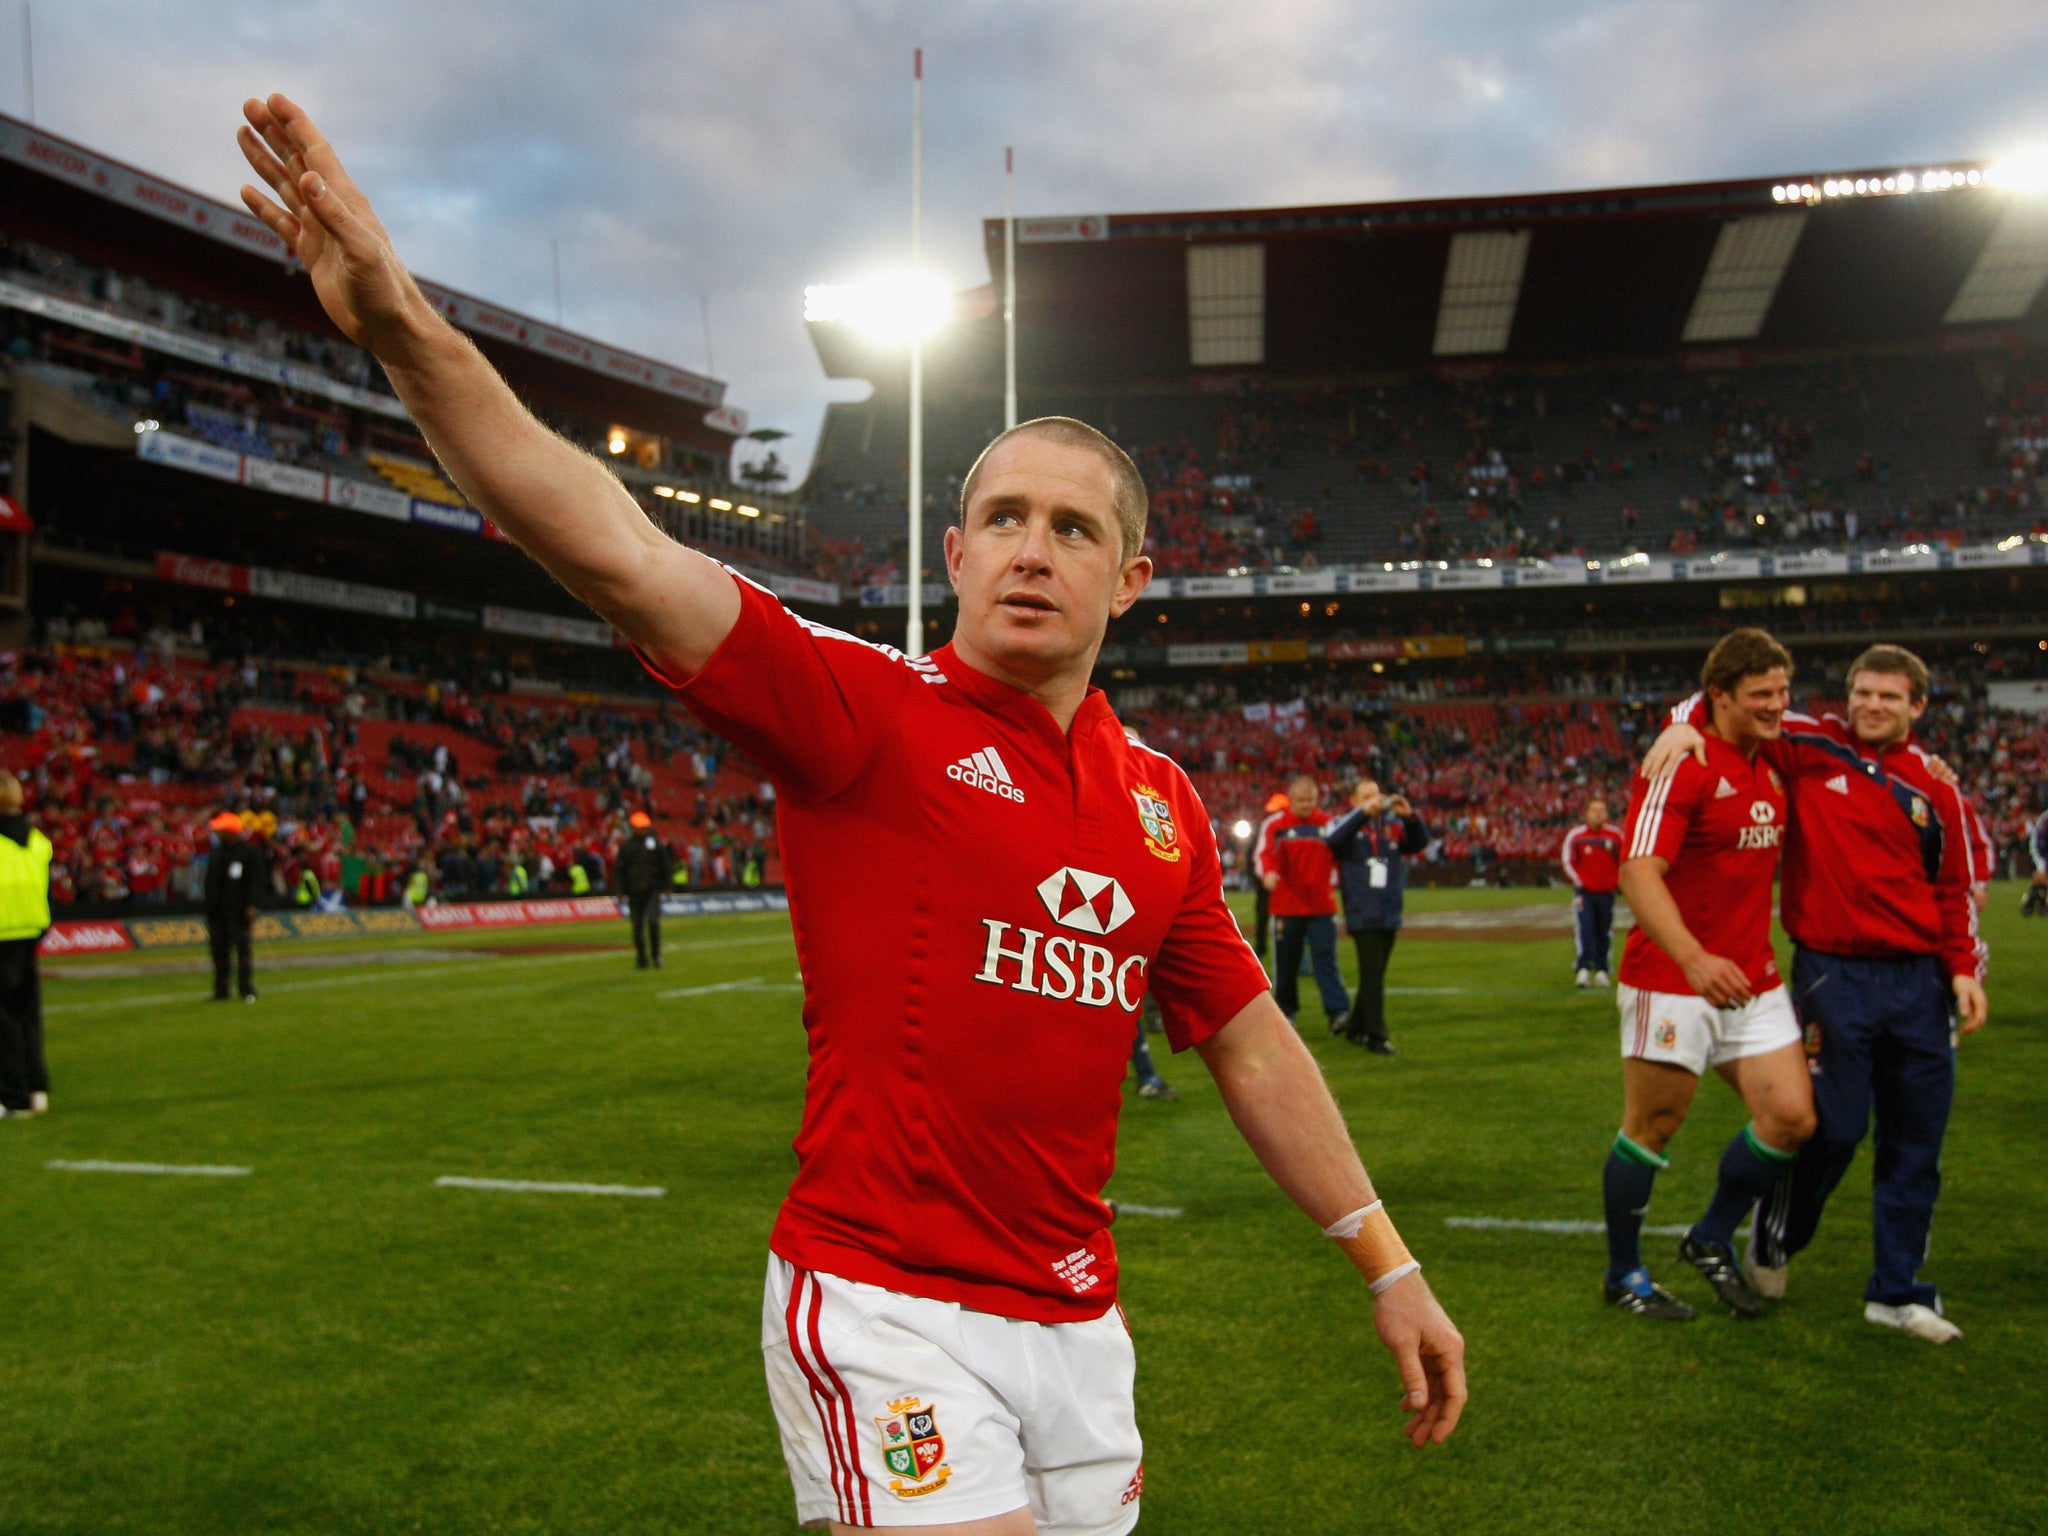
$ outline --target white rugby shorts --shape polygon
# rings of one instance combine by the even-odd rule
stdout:
[[[762,1347],[769,1390],[802,1525],[816,1527],[835,1520],[857,1527],[931,1525],[988,1518],[1029,1505],[1041,1536],[1123,1536],[1137,1524],[1143,1483],[1142,1448],[1134,1413],[1135,1354],[1120,1307],[1088,1321],[1047,1325],[1012,1319],[797,1268],[771,1253],[764,1296]]]
[[[1755,996],[1742,1007],[1722,1010],[1700,996],[1650,991],[1623,984],[1617,988],[1622,1057],[1674,1064],[1698,1075],[1733,1060],[1767,1052],[1803,1038],[1789,1001],[1788,990],[1783,984]]]

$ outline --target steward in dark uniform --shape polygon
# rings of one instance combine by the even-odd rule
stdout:
[[[33,1115],[47,1110],[49,1081],[44,1057],[37,946],[50,925],[49,874],[54,849],[45,834],[30,827],[23,813],[23,790],[14,775],[0,771],[0,1116]]]
[[[1337,862],[1346,925],[1356,949],[1359,977],[1350,1012],[1339,1032],[1347,1040],[1381,1056],[1398,1054],[1389,1039],[1384,1013],[1384,978],[1402,922],[1407,860],[1425,851],[1431,839],[1426,824],[1403,795],[1383,795],[1376,782],[1366,779],[1354,787],[1351,810],[1325,827],[1324,836]]]
[[[660,919],[662,895],[670,886],[674,863],[672,852],[652,829],[651,819],[646,812],[634,812],[629,819],[629,831],[618,851],[615,862],[615,877],[619,888],[627,895],[635,950],[637,968],[660,967]]]
[[[252,929],[258,897],[268,886],[268,863],[263,851],[243,837],[241,817],[224,811],[208,824],[216,835],[205,876],[206,919],[214,969],[214,1000],[229,1000],[230,955],[235,959],[239,994],[244,1001],[253,1002],[256,996],[253,984]]]

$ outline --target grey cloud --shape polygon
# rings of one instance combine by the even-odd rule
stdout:
[[[45,125],[221,196],[244,178],[230,137],[241,97],[284,88],[312,107],[422,273],[540,315],[552,313],[548,241],[560,239],[569,324],[691,366],[704,364],[699,295],[713,295],[718,370],[758,421],[812,434],[827,393],[798,317],[803,284],[901,262],[907,251],[909,50],[927,50],[927,255],[954,282],[985,281],[978,219],[999,210],[1002,145],[1017,144],[1021,209],[1078,212],[1367,200],[1717,177],[1989,152],[2048,135],[2038,59],[2048,41],[2048,11],[2020,1],[1573,0],[1563,3],[1240,0],[918,4],[865,0],[598,0],[582,5],[444,0],[187,0],[144,8],[105,0],[37,7],[38,99]]]

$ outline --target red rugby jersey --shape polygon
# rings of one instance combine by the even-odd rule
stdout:
[[[1169,759],[1127,740],[1103,693],[1092,689],[1066,735],[1035,698],[969,668],[949,646],[919,660],[794,617],[764,590],[740,579],[741,613],[733,631],[694,678],[663,681],[696,716],[762,765],[774,783],[786,885],[803,977],[810,1060],[795,1179],[770,1237],[773,1251],[797,1266],[1028,1321],[1054,1322],[1099,1317],[1116,1299],[1117,1263],[1101,1192],[1113,1168],[1121,1089],[1144,995],[1155,992],[1175,1050],[1207,1039],[1269,986],[1226,905],[1210,821],[1187,777]]]
[[[1786,713],[1783,735],[1759,753],[1787,779],[1792,813],[1783,868],[1782,917],[1787,930],[1798,944],[1824,953],[1854,956],[1939,955],[1948,975],[1981,975],[1985,958],[1969,888],[1975,876],[1967,802],[1954,786],[1938,783],[1925,766],[1926,751],[1909,738],[1876,752],[1859,744],[1841,717]],[[1703,728],[1708,706],[1696,695],[1673,713]]]
[[[1706,767],[1687,756],[1673,773],[1654,782],[1635,777],[1625,827],[1624,858],[1658,857],[1668,861],[1665,881],[1688,928],[1708,951],[1742,966],[1752,991],[1761,992],[1780,985],[1770,926],[1772,885],[1786,823],[1786,795],[1782,778],[1760,755],[1750,758],[1721,738],[1708,735]],[[1669,993],[1694,994],[1684,972],[1637,925],[1627,934],[1618,980],[1630,986]]]
[[[1595,828],[1582,823],[1573,827],[1564,837],[1561,849],[1561,864],[1569,882],[1579,890],[1595,894],[1607,894],[1616,891],[1623,844],[1623,830],[1609,822]]]

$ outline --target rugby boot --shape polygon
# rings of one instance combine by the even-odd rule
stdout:
[[[1753,1319],[1762,1315],[1764,1308],[1762,1301],[1746,1279],[1730,1247],[1716,1243],[1697,1241],[1688,1233],[1679,1244],[1679,1256],[1683,1261],[1692,1265],[1708,1282],[1721,1302],[1740,1319]]]
[[[1647,1270],[1639,1267],[1617,1282],[1607,1282],[1604,1291],[1606,1303],[1624,1312],[1649,1319],[1678,1322],[1692,1320],[1696,1310],[1650,1280]]]

